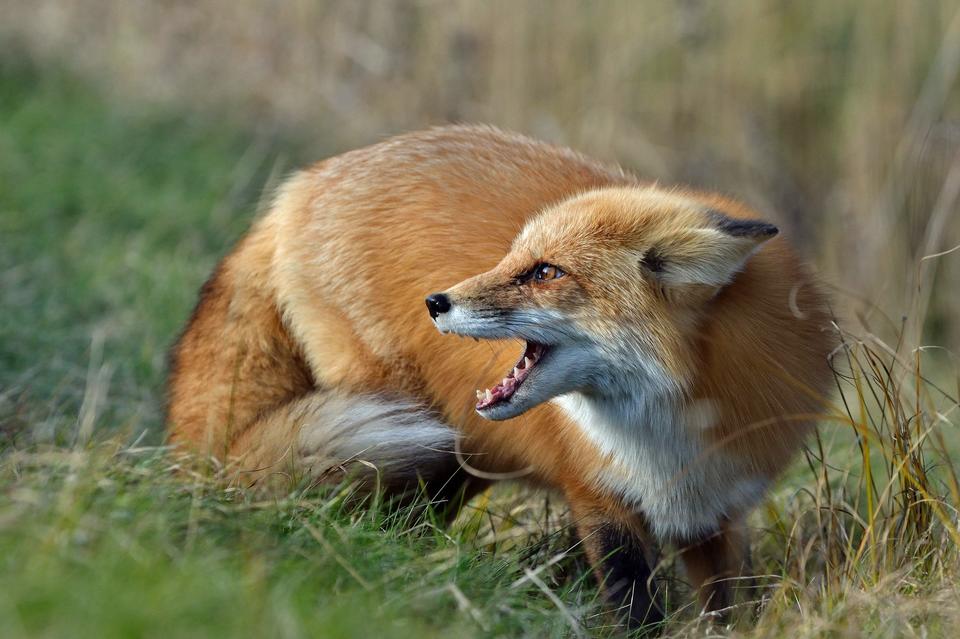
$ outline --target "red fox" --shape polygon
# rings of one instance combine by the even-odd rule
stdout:
[[[652,575],[651,551],[658,544],[674,544],[705,607],[719,611],[731,603],[730,579],[748,570],[744,518],[802,446],[823,407],[831,375],[827,360],[834,343],[826,297],[817,281],[771,225],[740,203],[719,195],[651,184],[573,152],[486,126],[453,126],[404,135],[329,159],[293,176],[281,187],[272,207],[216,269],[173,353],[169,390],[170,440],[237,463],[251,483],[290,470],[317,481],[336,480],[352,468],[369,473],[386,492],[400,493],[421,480],[442,496],[471,494],[493,477],[517,475],[562,492],[603,592],[612,604],[626,606],[632,626],[658,622],[663,614]]]

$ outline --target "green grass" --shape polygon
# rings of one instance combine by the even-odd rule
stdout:
[[[268,171],[280,161],[261,142],[206,122],[165,115],[133,115],[106,105],[98,96],[59,73],[4,66],[0,70],[3,100],[0,104],[0,302],[0,383],[4,424],[30,424],[31,437],[55,438],[59,427],[76,419],[88,378],[106,366],[100,381],[109,382],[109,393],[98,414],[114,428],[159,430],[158,390],[162,383],[166,350],[192,303],[197,289],[217,259],[249,224]]]
[[[298,146],[203,117],[125,107],[56,69],[0,62],[0,474],[0,637],[331,637],[610,636],[618,631],[602,608],[557,504],[510,488],[475,500],[451,528],[406,509],[361,506],[349,500],[349,487],[320,493],[297,491],[272,499],[182,471],[187,465],[161,448],[162,394],[166,350],[187,316],[198,288],[215,263],[251,222],[265,186],[307,155]],[[824,465],[819,445],[790,471],[754,518],[756,569],[768,586],[761,615],[731,632],[745,636],[950,636],[960,619],[954,507],[958,500],[950,456],[935,447],[941,426],[954,447],[955,372],[945,376],[944,394],[913,371],[912,354],[892,355],[874,343],[852,340],[841,383],[849,403],[823,430]],[[705,636],[707,627],[679,588],[671,590],[672,636]],[[667,554],[663,574],[675,576]]]
[[[113,454],[104,448],[92,452],[57,451],[8,457],[1,481],[13,483],[0,502],[0,573],[6,586],[0,592],[0,635],[7,637],[191,637],[229,636],[338,637],[369,636],[389,637],[474,636],[486,631],[507,636],[556,634],[566,623],[531,582],[512,587],[525,567],[513,554],[503,557],[464,544],[463,533],[448,532],[428,518],[415,527],[409,511],[346,505],[342,494],[296,495],[277,500],[256,501],[239,491],[227,491],[202,481],[187,482],[169,473],[170,459],[151,452]],[[592,596],[591,591],[568,586],[560,592],[571,601]]]

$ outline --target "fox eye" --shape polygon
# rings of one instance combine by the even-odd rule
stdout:
[[[544,263],[535,267],[533,274],[535,280],[540,281],[545,281],[557,279],[564,276],[565,272],[556,266]]]

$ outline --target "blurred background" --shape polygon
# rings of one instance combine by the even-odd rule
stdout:
[[[450,122],[486,122],[566,145],[664,183],[682,182],[735,195],[780,223],[834,288],[838,315],[887,341],[957,347],[960,342],[960,252],[922,260],[960,244],[960,8],[955,1],[875,2],[827,0],[793,3],[767,0],[646,2],[490,1],[307,2],[58,0],[0,1],[0,285],[3,304],[0,397],[7,423],[52,423],[92,403],[128,424],[156,426],[166,351],[215,261],[245,229],[278,179],[298,165],[409,130]],[[88,389],[99,375],[115,401],[104,401]]]

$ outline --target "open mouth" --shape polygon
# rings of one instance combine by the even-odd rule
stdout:
[[[476,410],[482,410],[508,401],[527,378],[532,370],[542,358],[548,349],[547,345],[531,342],[526,342],[525,350],[513,369],[495,386],[484,391],[477,390],[477,399]]]

